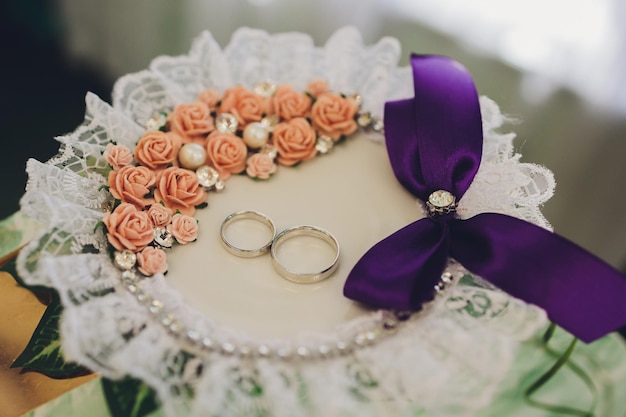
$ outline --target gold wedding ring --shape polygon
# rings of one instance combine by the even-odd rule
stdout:
[[[276,228],[272,220],[265,215],[259,212],[250,210],[233,212],[225,218],[221,225],[220,232],[220,236],[225,248],[232,254],[241,257],[249,258],[259,256],[267,253],[272,245],[273,240],[276,233]],[[230,224],[243,219],[250,219],[258,221],[262,223],[268,227],[271,233],[271,237],[268,241],[258,248],[246,249],[238,247],[226,238],[226,230]]]

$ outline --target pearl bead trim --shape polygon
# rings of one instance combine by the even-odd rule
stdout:
[[[333,341],[314,344],[297,344],[287,340],[279,343],[275,343],[252,341],[245,343],[241,343],[230,340],[222,340],[210,334],[204,334],[184,323],[160,300],[147,291],[142,284],[143,276],[131,268],[122,272],[121,281],[126,291],[142,304],[170,335],[185,342],[192,348],[202,352],[244,358],[264,358],[282,361],[298,360],[302,361],[323,360],[350,354],[358,350],[372,346],[396,333],[402,326],[406,322],[420,312],[413,311],[399,311],[381,310],[373,322],[368,328],[336,336]],[[444,272],[433,292],[433,300],[458,280],[451,272]]]

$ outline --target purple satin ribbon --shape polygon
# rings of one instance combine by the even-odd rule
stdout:
[[[375,245],[356,263],[345,284],[344,293],[347,297],[374,307],[399,310],[418,310],[425,301],[433,298],[434,288],[443,273],[448,257],[454,258],[470,271],[480,276],[513,296],[543,308],[551,320],[585,342],[590,342],[611,332],[626,324],[626,278],[606,263],[570,241],[533,224],[510,216],[494,213],[484,213],[462,221],[452,214],[425,218],[408,225]],[[392,167],[397,178],[404,187],[424,202],[433,191],[447,190],[460,200],[470,185],[480,165],[483,137],[479,101],[471,75],[462,65],[446,57],[413,55],[411,59],[415,98],[385,103],[385,128],[386,144]]]

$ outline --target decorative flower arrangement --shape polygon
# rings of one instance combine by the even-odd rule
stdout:
[[[243,174],[257,180],[266,180],[276,173],[279,165],[293,166],[330,151],[334,145],[356,132],[359,127],[382,131],[382,122],[374,120],[369,112],[360,112],[361,99],[358,94],[348,96],[331,91],[326,81],[320,79],[310,82],[305,92],[298,92],[287,84],[278,86],[269,82],[258,83],[252,91],[238,85],[223,92],[209,89],[201,92],[195,102],[176,105],[169,113],[157,114],[147,121],[145,132],[138,141],[134,151],[123,145],[108,144],[103,154],[109,164],[108,189],[115,200],[102,219],[116,266],[125,270],[136,267],[141,274],[148,276],[168,271],[165,249],[177,244],[186,244],[197,239],[198,231],[195,210],[206,206],[207,191],[221,191],[227,178],[234,174]]]

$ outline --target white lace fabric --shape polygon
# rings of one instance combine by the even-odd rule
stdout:
[[[177,103],[193,102],[199,92],[210,87],[222,91],[239,83],[250,88],[262,78],[302,89],[313,78],[325,78],[334,91],[359,92],[368,111],[381,118],[385,101],[413,96],[410,68],[398,66],[401,50],[396,39],[384,38],[372,46],[364,45],[358,31],[348,27],[335,33],[323,47],[315,46],[308,35],[300,33],[273,34],[245,28],[237,31],[223,50],[207,31],[197,38],[187,55],[155,58],[149,69],[120,78],[114,88],[112,106],[89,92],[84,123],[71,133],[56,139],[61,143],[58,154],[46,163],[30,160],[27,165],[29,179],[21,210],[45,224],[44,231],[19,253],[18,271],[28,284],[55,287],[65,307],[61,325],[63,352],[67,359],[80,363],[110,379],[128,375],[142,380],[155,389],[166,415],[275,416],[474,416],[490,404],[516,356],[517,345],[532,336],[547,323],[543,311],[487,286],[461,284],[451,288],[423,311],[409,318],[395,333],[373,345],[320,360],[287,360],[229,355],[219,350],[198,350],[166,328],[139,299],[124,288],[121,271],[114,267],[108,254],[106,236],[96,227],[111,196],[102,186],[106,184],[103,150],[111,140],[133,149],[148,119],[157,112],[170,110]],[[457,213],[464,219],[482,212],[504,213],[550,228],[539,207],[553,195],[555,185],[551,172],[540,166],[520,162],[513,149],[514,133],[500,133],[507,120],[493,101],[481,96],[484,133],[483,161],[473,183],[462,199]],[[239,346],[256,343],[245,333],[223,325],[189,307],[182,296],[171,289],[162,274],[144,283],[144,288],[168,307],[182,323],[192,323],[196,331]],[[332,335],[309,335],[296,343],[325,343],[370,327],[386,313],[378,311],[341,325]],[[461,276],[467,271],[453,262],[449,269]]]

